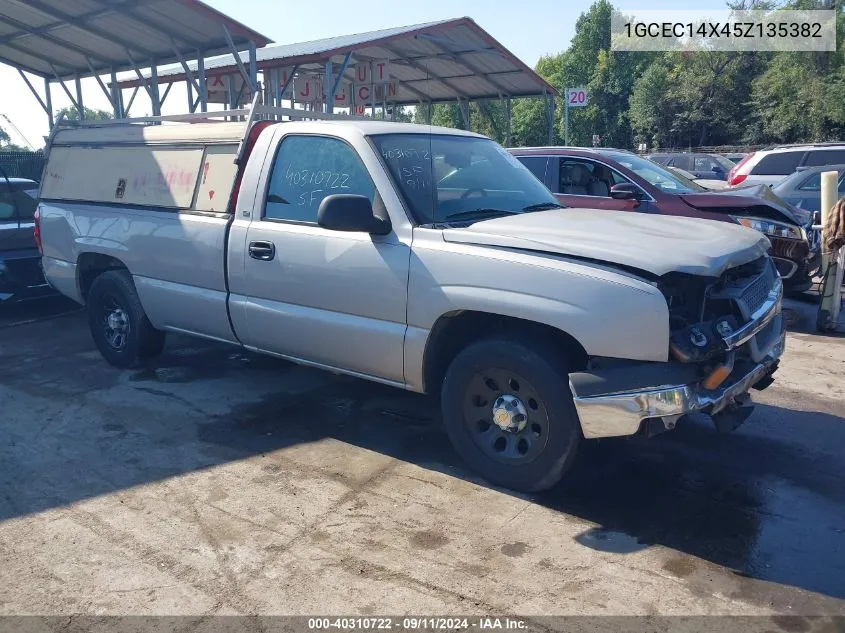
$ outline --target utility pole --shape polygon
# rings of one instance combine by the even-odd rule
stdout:
[[[837,250],[832,250],[828,245],[828,239],[833,237],[825,234],[825,228],[833,225],[828,218],[830,214],[839,212],[837,201],[837,185],[838,173],[834,171],[822,172],[820,185],[821,193],[822,241],[822,298],[820,302],[817,318],[817,331],[836,330],[841,306],[841,297],[843,277],[843,266],[845,266],[845,247],[841,247]]]
[[[565,97],[564,102],[564,145],[569,147],[569,101],[568,97]],[[564,88],[564,94],[567,94],[567,90]]]

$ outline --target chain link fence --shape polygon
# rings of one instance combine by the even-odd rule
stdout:
[[[36,181],[40,181],[45,163],[45,158],[42,150],[34,151],[6,151],[0,150],[0,167],[6,175],[10,178],[18,177],[31,179]]]

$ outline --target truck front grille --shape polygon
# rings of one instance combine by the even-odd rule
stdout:
[[[743,290],[739,300],[744,303],[749,315],[752,314],[762,306],[766,299],[774,283],[774,273],[771,266],[766,266],[763,272],[749,285]]]

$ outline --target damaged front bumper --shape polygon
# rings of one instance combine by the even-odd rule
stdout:
[[[620,367],[570,374],[570,386],[584,437],[593,438],[635,435],[647,421],[661,422],[667,429],[672,428],[680,416],[699,411],[714,416],[742,402],[748,390],[758,384],[759,389],[769,385],[785,346],[785,322],[781,314],[782,285],[778,281],[748,324],[723,340],[725,350],[731,353],[743,345],[754,343],[754,357],[736,361],[729,376],[716,389],[707,389],[696,365],[682,362],[624,364]],[[759,349],[757,335],[766,339],[765,351]]]

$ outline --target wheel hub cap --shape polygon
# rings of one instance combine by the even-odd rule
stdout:
[[[130,328],[130,323],[128,315],[122,308],[113,305],[107,308],[102,322],[104,326],[104,333],[108,343],[113,349],[122,350],[126,343]]]
[[[518,397],[509,394],[505,394],[498,397],[493,404],[492,411],[493,423],[503,431],[517,433],[522,431],[526,426],[528,422],[528,416],[526,407]]]
[[[107,320],[107,324],[110,329],[116,331],[122,331],[126,326],[127,321],[125,312],[119,308],[109,313]]]

